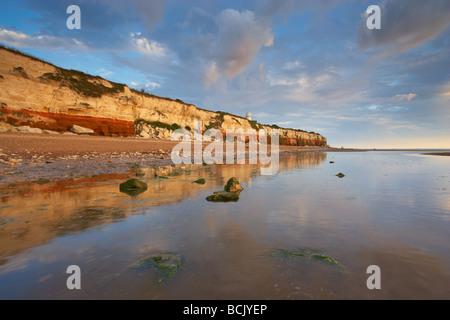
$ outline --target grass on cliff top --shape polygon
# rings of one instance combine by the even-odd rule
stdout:
[[[148,97],[161,99],[173,102],[176,102],[187,105],[191,105],[190,104],[185,102],[180,99],[173,99],[171,98],[158,96],[144,91],[145,90],[139,90],[141,91],[131,88],[129,90],[136,94]],[[199,108],[197,107],[197,109],[201,109]]]
[[[38,61],[55,67],[57,67],[52,64],[36,57],[32,55],[22,52],[14,48],[6,46],[2,44],[0,44],[0,48],[1,48],[10,52],[16,54],[26,57],[34,61]]]

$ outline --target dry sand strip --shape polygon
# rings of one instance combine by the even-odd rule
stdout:
[[[127,152],[136,152],[147,153],[162,150],[169,151],[178,143],[174,141],[142,139],[134,138],[105,137],[95,136],[59,135],[31,134],[27,133],[2,133],[0,136],[0,149],[2,154],[14,154],[20,157],[25,158],[39,154],[47,154],[51,153],[54,157],[76,154],[90,154],[94,152],[100,153]]]
[[[450,156],[450,152],[438,152],[434,153],[422,153],[425,155],[442,156]]]

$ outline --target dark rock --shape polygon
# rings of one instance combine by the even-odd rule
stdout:
[[[243,190],[243,189],[238,180],[234,177],[230,178],[225,186],[224,190],[228,192],[239,192]]]
[[[239,199],[239,192],[234,192],[220,191],[218,192],[214,192],[214,194],[210,196],[207,197],[206,200],[212,202],[237,202]]]
[[[332,164],[336,163],[333,161],[328,162],[331,164]]]
[[[147,185],[145,182],[135,179],[131,179],[121,184],[120,185],[120,191],[129,195],[134,196],[135,196],[147,190]]]
[[[200,179],[197,180],[193,182],[195,183],[200,184],[205,184],[206,182],[206,180],[202,178]]]
[[[342,178],[346,176],[342,173],[338,173],[336,176],[340,178]]]

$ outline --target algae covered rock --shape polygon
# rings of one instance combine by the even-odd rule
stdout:
[[[139,194],[147,190],[147,184],[144,182],[137,179],[131,179],[121,184],[119,188],[121,192],[134,196]]]
[[[243,189],[238,180],[234,177],[230,178],[225,186],[224,190],[228,192],[239,192],[243,190]]]
[[[206,200],[212,202],[235,202],[239,200],[239,194],[234,192],[220,191],[218,192],[214,192],[214,194],[212,195],[207,197]]]
[[[206,182],[206,180],[202,178],[200,179],[199,179],[195,181],[192,182],[194,183],[201,184],[205,184]]]
[[[160,283],[166,280],[173,278],[182,265],[182,259],[180,255],[170,252],[163,252],[142,260],[136,265],[136,268],[145,269],[151,269],[158,272],[159,276],[158,283]]]
[[[215,191],[213,195],[207,197],[206,200],[212,202],[235,202],[239,200],[239,195],[240,193],[243,189],[238,180],[234,177],[230,178],[224,188],[225,191],[220,191],[216,192]]]

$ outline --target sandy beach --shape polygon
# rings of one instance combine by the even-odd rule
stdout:
[[[1,133],[0,138],[0,184],[20,182],[32,182],[41,179],[60,180],[74,178],[84,178],[98,175],[122,173],[139,168],[143,168],[172,165],[170,153],[173,147],[177,145],[176,141],[133,138],[67,135],[50,135],[26,133]],[[340,149],[314,147],[280,146],[280,153],[289,153],[293,152],[326,150],[331,151],[344,151]],[[203,148],[209,144],[203,143]]]

